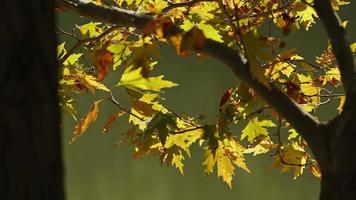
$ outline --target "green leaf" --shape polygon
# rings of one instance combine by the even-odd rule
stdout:
[[[257,117],[249,121],[249,122],[246,127],[242,130],[241,140],[242,140],[247,137],[247,139],[249,142],[253,142],[253,141],[257,136],[262,135],[268,135],[268,130],[265,128],[270,127],[275,127],[276,125],[270,120],[265,120],[259,121]]]

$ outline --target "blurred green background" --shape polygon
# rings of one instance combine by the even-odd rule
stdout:
[[[135,160],[131,158],[132,149],[126,145],[113,146],[128,128],[126,116],[117,121],[107,135],[101,134],[101,129],[107,117],[119,109],[108,102],[101,104],[98,120],[89,129],[75,144],[69,144],[74,123],[68,116],[64,116],[63,146],[64,150],[65,166],[66,191],[68,200],[195,200],[199,199],[210,200],[222,199],[227,200],[255,200],[259,199],[272,200],[286,199],[291,200],[314,200],[318,198],[320,181],[307,172],[294,181],[292,173],[280,174],[279,169],[270,169],[271,159],[267,156],[247,157],[247,164],[253,173],[249,174],[238,169],[233,182],[233,188],[229,189],[215,174],[209,177],[205,176],[202,164],[203,160],[203,153],[199,148],[193,149],[192,158],[185,161],[185,172],[183,177],[176,168],[161,166],[158,157],[148,157],[144,159]],[[166,78],[180,84],[179,86],[166,91],[164,104],[181,114],[187,113],[191,116],[205,115],[207,120],[212,121],[216,115],[220,97],[224,90],[235,85],[238,81],[228,68],[211,58],[206,59],[201,63],[193,56],[186,58],[177,56],[174,50],[168,47],[162,47],[160,62],[154,73],[159,74],[165,74]],[[327,43],[326,35],[319,22],[307,32],[293,32],[289,37],[283,38],[287,43],[287,48],[297,48],[302,56],[308,59],[312,59],[321,54]],[[356,42],[356,7],[354,3],[342,8],[341,13],[342,20],[348,20],[348,34],[350,42]],[[81,25],[84,21],[72,13],[65,13],[58,17],[59,25],[66,30],[71,30],[75,24]],[[81,116],[87,112],[93,101],[99,96],[89,95],[78,96],[76,105]],[[114,93],[122,103],[129,107],[125,93],[115,88]],[[110,86],[116,83],[119,78],[118,74],[113,73],[106,78],[106,84]],[[329,119],[335,112],[326,107],[321,114],[320,118]]]

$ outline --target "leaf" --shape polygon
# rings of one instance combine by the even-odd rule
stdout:
[[[162,74],[161,76],[144,78],[142,75],[142,68],[133,69],[132,67],[128,67],[124,72],[119,83],[116,85],[120,85],[136,91],[142,91],[140,90],[147,91],[151,91],[160,92],[161,89],[166,88],[170,88],[175,86],[178,84],[171,82],[173,81],[168,81],[163,79],[164,76]]]
[[[338,105],[337,110],[339,111],[339,115],[343,110],[343,108],[346,101],[346,96],[341,96],[340,98],[339,107]]]
[[[111,127],[113,123],[114,122],[120,117],[124,115],[127,112],[122,111],[118,111],[120,112],[115,113],[109,117],[109,118],[106,122],[103,127],[103,131],[101,132],[106,133],[108,132],[108,131]]]
[[[216,156],[217,170],[218,177],[222,177],[223,181],[228,184],[229,187],[232,188],[232,181],[234,174],[235,165],[240,168],[244,169],[245,171],[250,172],[246,165],[243,155],[244,148],[234,139],[232,138],[224,138],[224,140],[222,141],[218,141],[218,148],[217,148],[215,156]]]
[[[308,29],[310,28],[312,23],[315,23],[314,17],[316,17],[318,16],[316,12],[311,6],[307,5],[306,4],[301,2],[298,6],[299,10],[296,12],[296,16],[297,16],[299,21],[302,23],[306,30],[310,30]]]
[[[103,100],[99,100],[94,102],[86,116],[76,125],[73,131],[73,136],[71,142],[72,143],[86,131],[91,123],[95,121],[97,117],[98,111],[99,113],[99,106],[98,108],[99,103]]]
[[[202,30],[206,38],[208,38],[214,40],[218,42],[225,42],[222,40],[222,36],[218,33],[220,32],[212,26],[213,25],[203,23],[199,23],[197,27],[201,30]]]
[[[320,178],[321,178],[322,175],[319,167],[318,164],[315,164],[311,165],[309,169],[310,171],[315,177]]]
[[[187,153],[190,158],[191,156],[189,148],[192,144],[202,137],[203,133],[203,131],[202,129],[198,129],[194,130],[194,129],[191,130],[188,128],[184,130],[189,130],[183,133],[173,134],[174,135],[170,134],[167,138],[164,147],[168,149],[175,145],[176,146],[182,149]]]
[[[356,42],[355,42],[351,44],[350,47],[352,52],[355,53],[356,53]]]
[[[333,84],[334,85],[341,82],[341,75],[339,70],[336,66],[335,68],[332,68],[327,71],[324,77],[323,85],[325,85],[327,83]]]
[[[159,140],[162,144],[164,146],[166,142],[168,136],[168,132],[173,129],[173,130],[177,130],[178,128],[176,122],[171,115],[162,113],[163,112],[158,112],[150,121],[147,125],[147,129],[143,132],[146,137],[153,134],[153,133],[157,133],[158,138]]]
[[[304,169],[305,169],[306,162],[308,158],[308,155],[303,148],[296,143],[290,143],[292,144],[283,145],[283,147],[281,147],[281,153],[277,154],[274,159],[272,163],[272,167],[278,168],[279,167],[281,168],[281,172],[287,172],[291,170],[292,169],[294,169],[294,179],[295,179],[302,174]]]
[[[98,89],[108,92],[110,91],[105,85],[97,80],[97,78],[92,75],[87,74],[83,71],[81,70],[77,70],[74,72],[67,76],[67,79],[71,80],[71,79],[76,81],[82,85],[93,93],[95,93],[95,90]]]
[[[229,158],[229,157],[225,155],[225,151],[224,146],[220,140],[219,143],[216,153],[217,171],[218,177],[222,177],[223,181],[231,188],[232,188],[232,181],[234,174],[234,168],[233,164]]]
[[[57,46],[57,58],[60,58],[62,54],[64,54],[66,52],[65,47],[65,42],[63,42],[63,43]]]
[[[188,50],[199,50],[203,49],[205,42],[205,37],[203,31],[199,29],[200,28],[194,26],[194,27],[184,34],[180,45],[180,54],[186,56],[184,55],[188,55]]]
[[[99,49],[101,50],[94,51],[92,55],[92,56],[94,60],[94,65],[96,70],[98,81],[102,81],[106,76],[109,70],[109,69],[113,62],[113,54],[109,51],[106,49]]]
[[[79,58],[84,54],[78,53],[79,54],[74,53],[70,55],[63,63],[65,65],[73,65],[78,62]]]
[[[257,136],[262,135],[268,135],[268,130],[265,128],[270,127],[275,127],[276,125],[270,120],[265,120],[259,121],[257,117],[254,118],[248,122],[247,126],[242,130],[241,139],[242,140],[247,137],[249,142],[253,142],[253,141]]]
[[[205,170],[204,170],[207,175],[211,175],[213,172],[216,161],[215,162],[215,157],[212,150],[208,147],[208,146],[204,148],[204,150],[205,154],[204,152],[205,161],[204,159],[203,165],[205,168]]]
[[[178,147],[174,146],[170,148],[165,152],[161,155],[161,163],[166,163],[167,165],[171,165],[177,167],[175,168],[179,169],[180,173],[183,174],[183,169],[184,165],[183,163],[184,157],[181,150]]]
[[[244,151],[243,153],[247,154],[249,153],[253,153],[253,156],[260,155],[258,154],[263,154],[267,153],[271,150],[277,147],[277,144],[274,144],[271,140],[269,136],[261,135],[257,137],[253,140],[252,146],[251,146]]]
[[[267,53],[264,52],[263,48],[265,48],[266,44],[261,41],[258,37],[256,33],[254,34],[242,34],[242,38],[244,42],[245,52],[247,56],[249,62],[250,70],[252,77],[270,89],[270,85],[266,77],[265,77],[263,68],[261,66],[260,61],[267,61],[271,58],[270,57]]]
[[[101,28],[100,28],[97,26],[101,24],[100,22],[90,22],[81,26],[79,26],[79,29],[83,36],[86,36],[92,38],[98,36],[102,32]]]

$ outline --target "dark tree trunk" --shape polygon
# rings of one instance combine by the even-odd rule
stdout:
[[[60,117],[58,105],[57,86],[56,39],[54,30],[55,26],[54,15],[54,0],[7,0],[1,2],[0,23],[0,125],[0,200],[64,200],[60,126],[59,128]]]
[[[320,200],[356,200],[356,155],[355,157],[356,149],[356,84],[348,96],[344,110],[337,118],[326,126],[327,128],[325,132],[328,136],[328,142],[327,153],[329,156],[329,166],[321,166],[322,170],[322,176],[321,195]]]

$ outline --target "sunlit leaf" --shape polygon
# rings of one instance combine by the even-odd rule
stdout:
[[[86,116],[76,125],[73,131],[73,136],[71,142],[72,143],[86,131],[91,123],[95,121],[97,117],[99,110],[98,104],[102,101],[100,100],[94,102]]]

